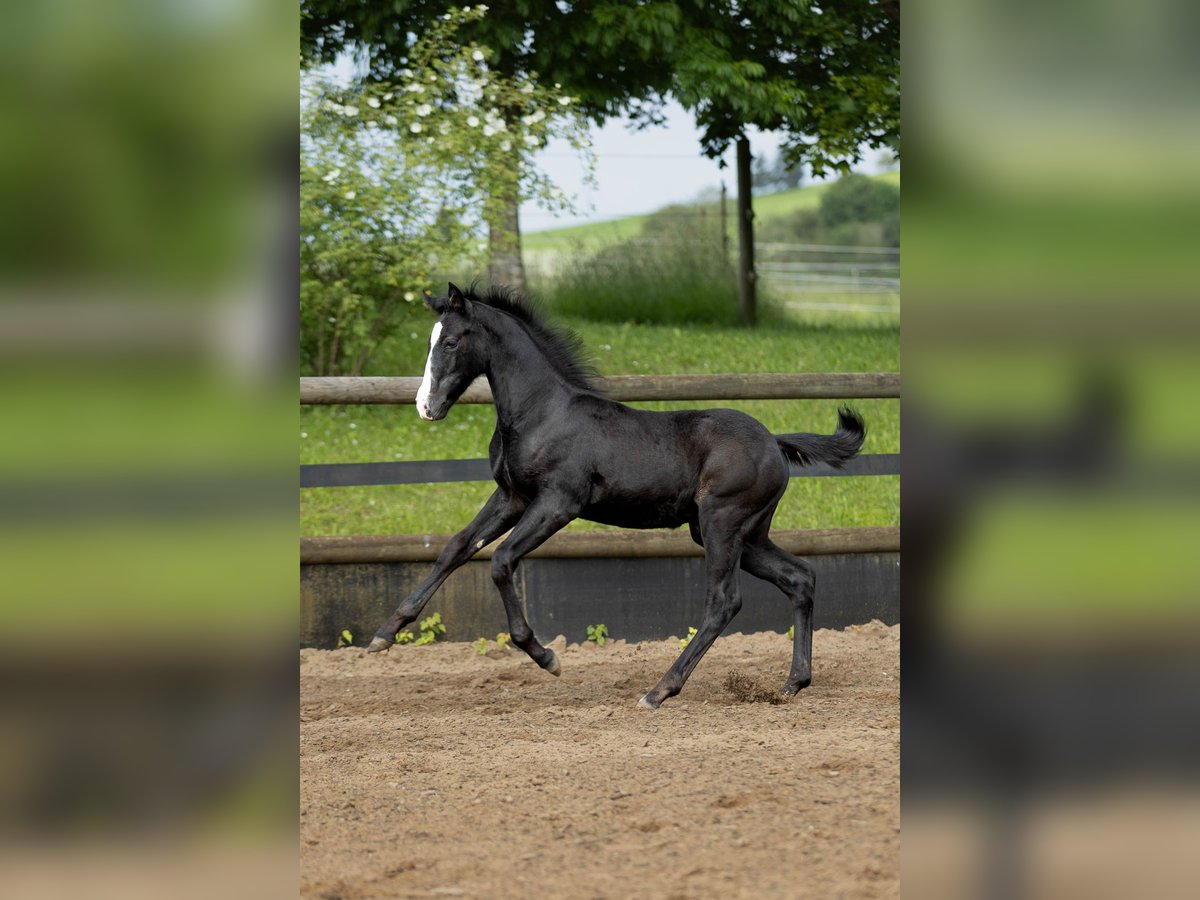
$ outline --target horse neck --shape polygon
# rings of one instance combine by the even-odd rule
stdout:
[[[498,421],[507,425],[535,422],[550,414],[553,400],[576,391],[548,361],[541,348],[520,323],[506,314],[493,310],[488,320],[496,340],[491,351],[486,374],[493,396]]]

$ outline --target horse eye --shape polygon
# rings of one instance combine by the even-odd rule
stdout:
[[[456,348],[458,344],[458,340],[453,338],[447,340],[444,344],[445,349],[452,350]]]

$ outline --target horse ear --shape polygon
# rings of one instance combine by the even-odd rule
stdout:
[[[426,288],[423,292],[425,305],[440,316],[446,311],[448,302],[446,299],[433,296]]]
[[[448,288],[447,309],[467,314],[470,314],[470,304],[456,285],[449,283]]]

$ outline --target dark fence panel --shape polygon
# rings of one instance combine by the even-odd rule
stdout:
[[[705,561],[695,558],[530,558],[518,569],[517,588],[533,629],[546,642],[563,633],[572,643],[584,640],[587,625],[604,622],[615,639],[652,640],[686,634],[688,625],[699,626],[703,607]],[[333,647],[341,630],[350,628],[358,644],[365,645],[377,626],[407,597],[429,570],[427,562],[302,565],[301,570],[301,647]],[[817,574],[815,621],[817,628],[841,628],[878,619],[892,625],[899,620],[899,552],[818,555],[809,559]],[[466,641],[508,630],[500,599],[492,582],[490,562],[475,560],[453,574],[422,614],[442,613],[449,640]],[[742,572],[743,607],[728,632],[786,631],[791,622],[790,604],[776,587]],[[399,648],[392,652],[420,652],[419,648]],[[781,659],[787,656],[786,645],[781,643]]]

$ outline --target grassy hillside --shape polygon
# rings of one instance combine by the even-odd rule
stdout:
[[[579,248],[598,249],[640,234],[647,215],[638,215],[609,221],[527,233],[521,238],[525,251],[569,250]],[[756,218],[759,222],[790,215],[799,210],[816,208],[822,195],[832,182],[823,182],[757,197],[753,200]],[[900,185],[900,171],[879,174],[870,177],[893,184]],[[733,213],[734,196],[730,195],[729,226],[732,235],[735,228]],[[714,210],[717,204],[709,204]]]

